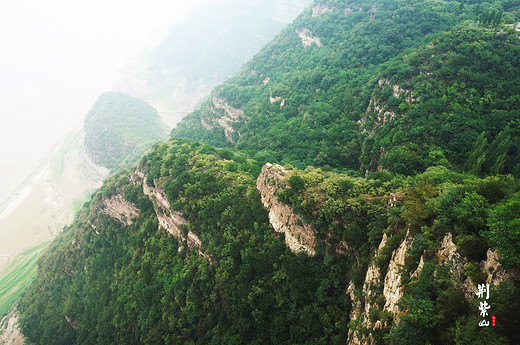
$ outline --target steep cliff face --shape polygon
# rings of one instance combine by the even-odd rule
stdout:
[[[298,252],[303,251],[311,256],[315,255],[316,240],[312,227],[304,222],[300,216],[295,214],[291,207],[284,204],[278,200],[276,193],[280,190],[280,186],[286,186],[291,173],[279,165],[273,165],[267,162],[257,180],[257,189],[259,190],[264,207],[269,211],[269,219],[270,223],[276,232],[285,234],[285,241],[288,247],[294,252]]]
[[[440,247],[437,253],[437,255],[441,263],[445,263],[451,266],[451,269],[454,275],[460,283],[465,295],[466,299],[469,301],[474,299],[475,290],[475,286],[470,279],[465,276],[464,271],[464,265],[468,263],[467,258],[463,257],[457,250],[452,238],[452,234],[448,233],[444,238],[440,244]]]
[[[233,127],[233,124],[240,122],[243,117],[243,113],[242,109],[238,109],[231,106],[224,100],[215,96],[212,98],[212,103],[207,110],[208,116],[201,118],[201,125],[208,130],[212,130],[216,127],[219,127],[223,129],[227,140],[232,144],[234,144],[236,140],[234,136],[240,136],[240,132]]]
[[[358,329],[350,328],[348,335],[348,344],[362,344],[366,342],[371,343],[372,341],[369,335],[367,338],[359,329],[364,328],[368,329],[377,326],[370,321],[370,312],[372,307],[378,308],[378,306],[373,304],[374,300],[381,294],[381,274],[380,269],[376,263],[380,255],[381,250],[385,247],[388,238],[386,234],[384,234],[377,251],[373,259],[367,270],[363,285],[361,298],[356,298],[354,294],[355,286],[351,281],[347,292],[353,302],[350,320],[359,323]],[[377,329],[381,327],[381,323],[378,319]],[[362,308],[363,302],[364,304],[364,308]]]
[[[320,38],[316,36],[314,36],[310,30],[306,28],[302,28],[301,30],[297,30],[296,32],[298,36],[301,40],[303,47],[308,48],[306,47],[310,47],[314,44],[318,47],[323,47],[323,45],[321,42]]]
[[[374,310],[389,313],[396,324],[400,323],[400,318],[410,311],[399,307],[403,297],[403,274],[408,274],[412,282],[417,280],[427,259],[425,259],[426,254],[421,255],[417,268],[412,272],[404,272],[405,263],[414,239],[409,230],[398,248],[393,251],[389,262],[385,269],[387,273],[383,279],[380,269],[376,263],[388,241],[386,234],[382,238],[380,245],[367,270],[362,288],[362,294],[355,296],[355,285],[351,282],[346,292],[352,300],[351,323],[348,336],[348,344],[376,344],[373,334],[374,330],[387,329],[392,325],[386,320],[376,319],[372,317]],[[437,251],[430,255],[428,260],[436,262],[438,266],[448,267],[452,275],[455,289],[462,291],[468,303],[473,303],[477,289],[475,284],[465,273],[465,266],[469,261],[459,253],[450,232],[439,242]],[[487,283],[491,286],[496,287],[505,280],[518,279],[514,273],[508,272],[499,264],[496,250],[488,249],[487,254],[487,259],[481,261],[479,267],[485,275],[485,280],[481,283]],[[384,297],[384,305],[374,303],[379,295]]]
[[[490,284],[497,285],[503,281],[512,278],[518,280],[519,276],[516,272],[509,273],[505,271],[499,262],[498,254],[496,249],[492,250],[492,248],[488,249],[486,254],[487,258],[480,263],[480,267],[487,276],[486,283]]]
[[[157,181],[153,181],[153,186],[148,186],[146,175],[139,170],[136,170],[131,179],[134,185],[142,185],[143,192],[155,206],[155,213],[157,217],[159,226],[164,229],[184,243],[186,241],[188,248],[201,247],[202,243],[198,236],[191,231],[186,232],[188,223],[186,219],[184,219],[182,212],[172,210],[167,196],[161,186],[156,186]],[[199,251],[199,255],[203,252]]]
[[[387,245],[388,237],[384,234],[377,251],[374,256],[367,270],[362,290],[362,294],[360,298],[356,298],[353,307],[353,311],[356,310],[351,316],[351,321],[357,321],[357,327],[354,327],[349,330],[349,343],[354,344],[370,344],[374,343],[370,330],[389,326],[389,324],[383,324],[381,320],[373,320],[371,317],[371,308],[385,312],[390,313],[395,319],[400,311],[398,304],[403,294],[401,283],[401,274],[400,269],[404,265],[407,252],[411,244],[412,238],[408,231],[406,236],[397,249],[392,252],[390,260],[386,269],[386,274],[383,279],[378,265],[376,264],[382,254],[383,248]],[[384,296],[384,305],[382,306],[375,303],[378,296]],[[364,308],[360,307],[364,304]]]
[[[404,265],[406,254],[410,246],[412,239],[408,231],[401,245],[393,252],[384,281],[383,294],[386,301],[384,307],[384,311],[389,311],[396,315],[399,311],[398,303],[402,296],[401,277],[400,272],[400,267]]]
[[[133,204],[123,199],[121,195],[118,194],[102,200],[105,207],[100,211],[118,220],[122,223],[126,225],[131,225],[134,218],[138,217],[140,212]]]

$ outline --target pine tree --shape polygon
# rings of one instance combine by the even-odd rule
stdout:
[[[477,175],[481,172],[483,164],[486,160],[486,149],[488,145],[488,141],[485,136],[485,132],[482,132],[475,142],[473,146],[472,150],[466,162],[466,170],[473,174]]]
[[[493,141],[489,147],[486,154],[487,158],[484,165],[484,170],[492,174],[497,174],[502,173],[506,164],[508,156],[509,149],[511,145],[511,137],[507,128],[498,134]]]
[[[501,11],[497,13],[493,21],[493,27],[496,28],[501,24],[503,13],[503,11]]]

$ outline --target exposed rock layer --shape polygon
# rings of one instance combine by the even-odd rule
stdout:
[[[237,133],[240,137],[240,132],[234,128],[232,124],[240,122],[244,114],[242,109],[238,109],[231,106],[224,100],[217,97],[213,97],[211,105],[208,110],[215,117],[205,117],[201,119],[201,125],[207,130],[211,130],[216,127],[220,127],[224,129],[224,133],[226,138],[230,143],[234,143],[233,134]],[[219,114],[218,110],[224,110],[224,115]]]
[[[156,181],[154,181],[154,186],[150,187],[146,181],[146,175],[139,171],[136,171],[133,177],[131,178],[134,184],[142,184],[143,188],[143,193],[149,197],[153,204],[157,206],[155,210],[158,221],[160,227],[166,230],[171,234],[183,242],[186,241],[189,248],[202,248],[202,243],[197,235],[190,231],[188,231],[186,236],[184,227],[187,227],[188,223],[183,217],[182,212],[171,210],[170,203],[167,196],[164,191],[160,186],[156,186]]]
[[[138,217],[140,213],[139,209],[137,208],[131,203],[125,200],[124,200],[122,196],[118,194],[119,195],[114,195],[110,198],[102,200],[105,207],[102,212],[118,220],[122,223],[126,225],[131,225],[134,218]]]
[[[279,165],[272,165],[267,162],[257,180],[257,188],[260,192],[263,205],[269,212],[269,222],[276,232],[285,233],[285,241],[288,247],[294,252],[298,252],[302,251],[311,256],[315,255],[315,247],[316,243],[313,230],[311,226],[305,223],[301,217],[293,212],[292,208],[279,201],[275,194],[280,190],[279,184],[283,186],[287,185],[287,181],[291,173]]]
[[[19,316],[14,307],[1,321],[0,324],[0,345],[21,345],[25,344],[25,338],[21,332],[17,324]]]

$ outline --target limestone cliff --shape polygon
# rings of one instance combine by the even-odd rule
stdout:
[[[371,309],[374,308],[385,312],[389,312],[395,319],[400,311],[398,305],[403,293],[402,291],[400,269],[404,265],[406,254],[412,242],[412,238],[408,231],[406,236],[397,249],[393,251],[383,280],[380,269],[376,263],[380,256],[383,249],[387,244],[388,238],[386,234],[384,234],[377,251],[374,256],[372,261],[367,270],[360,299],[355,299],[351,316],[351,321],[357,322],[357,327],[353,327],[349,329],[349,344],[372,344],[373,340],[371,336],[370,329],[386,327],[389,325],[384,324],[379,320],[371,321],[370,318]],[[381,308],[375,301],[381,294],[384,298],[384,306]],[[364,304],[364,308],[360,307]]]
[[[134,219],[139,215],[140,211],[131,203],[123,199],[122,195],[116,194],[118,195],[114,195],[110,198],[103,199],[104,208],[101,212],[106,214],[118,220],[122,223],[126,225],[131,225]]]
[[[371,307],[374,307],[373,302],[378,295],[381,294],[381,275],[380,268],[376,265],[376,261],[380,255],[381,250],[385,247],[388,238],[386,234],[384,234],[377,251],[372,261],[367,270],[364,283],[362,289],[362,298],[356,298],[353,292],[355,289],[354,285],[351,281],[347,291],[353,303],[350,317],[351,321],[357,321],[359,326],[355,331],[354,327],[349,328],[348,338],[349,340],[348,344],[362,344],[362,341],[371,343],[370,337],[366,339],[359,331],[359,328],[372,328],[373,326],[369,320]],[[361,307],[364,301],[364,308]]]
[[[178,238],[182,242],[186,242],[189,249],[190,248],[199,248],[199,254],[205,256],[207,255],[202,253],[202,243],[198,236],[191,231],[186,232],[188,223],[186,219],[184,219],[182,212],[172,210],[167,196],[161,186],[157,186],[157,181],[153,180],[153,186],[148,186],[146,179],[146,175],[137,169],[131,179],[131,180],[134,185],[142,185],[143,193],[152,201],[158,221],[159,227],[165,229],[172,235]]]
[[[288,247],[294,252],[298,252],[302,251],[311,256],[315,255],[315,248],[316,244],[315,233],[311,226],[305,223],[301,217],[295,214],[290,206],[284,204],[277,198],[276,193],[280,190],[281,186],[285,186],[291,174],[291,172],[278,165],[272,165],[268,162],[263,168],[257,180],[257,189],[259,190],[264,207],[269,211],[269,222],[276,232],[285,233],[285,241]]]
[[[372,123],[371,128],[364,128],[364,131],[368,131],[369,134],[374,134],[378,127],[382,126],[386,123],[396,120],[397,115],[394,108],[389,105],[387,100],[383,100],[380,96],[373,95],[365,112],[365,115],[357,122],[364,126],[368,123]],[[391,96],[404,102],[405,103],[413,103],[417,101],[412,92],[414,90],[405,89],[401,86],[397,84],[392,84],[388,79],[384,78],[378,81],[378,86],[382,93],[385,88],[390,88]],[[369,122],[369,118],[373,116],[373,122]]]
[[[238,109],[231,106],[224,100],[215,96],[212,98],[212,104],[207,107],[207,112],[212,115],[201,119],[201,123],[204,128],[208,130],[211,130],[216,127],[220,127],[224,129],[225,137],[230,143],[234,143],[233,134],[240,136],[240,132],[233,127],[233,123],[239,123],[243,117],[243,113],[242,109]],[[223,115],[218,111],[223,111]]]
[[[401,245],[393,252],[384,281],[383,295],[384,295],[386,301],[383,310],[392,312],[395,316],[400,311],[397,304],[400,300],[402,296],[401,277],[399,270],[401,266],[403,266],[405,262],[405,258],[407,251],[410,247],[412,239],[408,231]]]
[[[390,313],[393,317],[394,322],[399,323],[400,314],[408,311],[400,309],[399,304],[403,296],[402,275],[402,269],[405,265],[405,260],[413,242],[413,236],[408,232],[398,248],[393,251],[383,279],[380,269],[376,263],[388,240],[385,233],[366,273],[360,296],[355,294],[356,287],[351,281],[346,292],[350,297],[352,301],[351,321],[348,336],[348,344],[373,344],[372,330],[380,328],[390,327],[390,323],[371,319],[371,310],[375,308],[380,311]],[[448,233],[440,242],[436,251],[426,259],[426,252],[421,256],[417,268],[412,272],[406,272],[412,280],[418,279],[426,260],[432,260],[439,265],[448,265],[455,279],[455,287],[463,291],[467,301],[471,304],[475,298],[476,286],[465,273],[464,267],[469,260],[461,255],[453,241],[452,234]],[[496,286],[506,279],[518,279],[515,273],[508,272],[499,264],[496,250],[488,249],[486,260],[480,261],[480,268],[487,278],[481,282]],[[384,298],[384,306],[374,302],[381,294]]]
[[[314,44],[318,47],[323,47],[323,45],[319,37],[313,35],[311,31],[306,28],[302,28],[301,30],[297,30],[296,32],[299,38],[301,39],[303,47],[307,48],[308,47],[312,46]]]

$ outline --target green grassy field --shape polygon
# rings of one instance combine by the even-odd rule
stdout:
[[[5,270],[0,275],[0,319],[6,314],[7,314],[18,298],[25,289],[33,280],[37,272],[37,259],[50,242],[48,241],[19,253]]]

